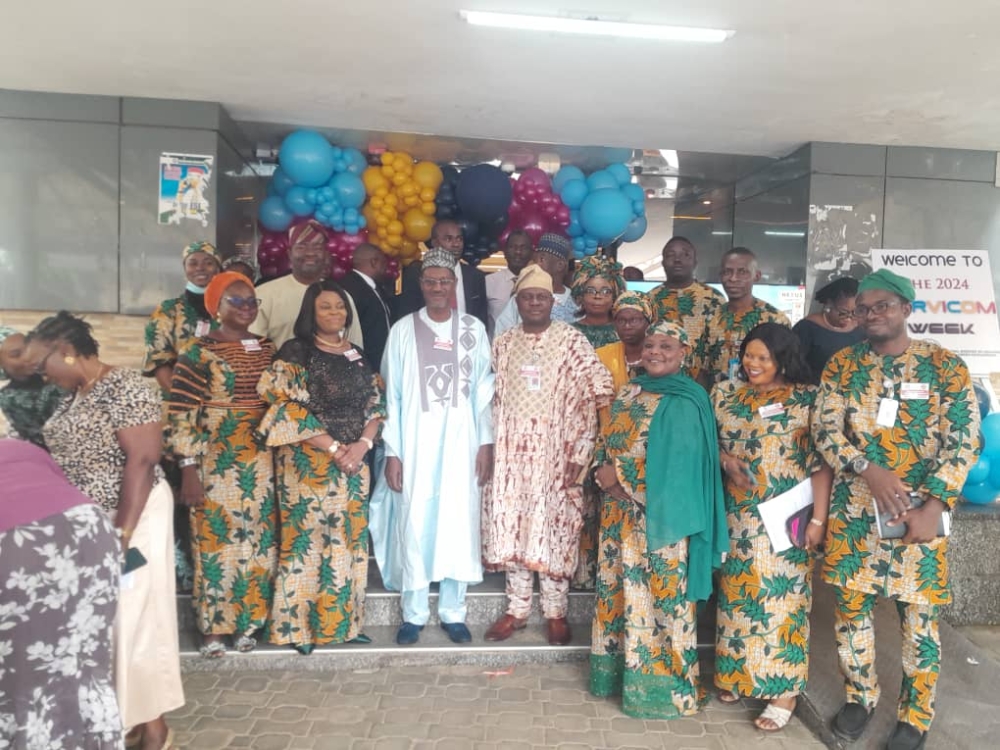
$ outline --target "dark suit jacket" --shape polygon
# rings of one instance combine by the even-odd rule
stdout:
[[[377,372],[380,370],[381,362],[389,330],[389,322],[386,315],[386,308],[390,301],[385,299],[386,307],[376,291],[369,286],[356,272],[352,271],[340,281],[341,286],[350,294],[358,314],[359,322],[364,338],[364,355],[372,369]]]
[[[459,266],[462,277],[466,313],[474,316],[486,325],[487,321],[487,299],[485,283],[486,276],[481,270],[461,262]],[[404,268],[402,276],[402,290],[398,297],[395,311],[397,320],[424,307],[424,302],[419,283],[420,262],[415,262]]]

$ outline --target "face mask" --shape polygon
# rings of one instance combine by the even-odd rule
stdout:
[[[186,290],[194,294],[202,295],[206,292],[206,287],[202,287],[198,286],[190,281],[186,281]]]

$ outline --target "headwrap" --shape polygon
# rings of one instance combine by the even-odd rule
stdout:
[[[188,257],[199,252],[204,253],[215,259],[217,263],[221,263],[217,250],[214,245],[206,241],[200,241],[198,242],[193,242],[184,247],[182,251],[182,262],[186,261]]]
[[[295,245],[309,241],[315,235],[321,235],[325,241],[329,239],[329,235],[328,230],[314,218],[300,224],[294,225],[288,230],[288,240],[289,248]]]
[[[558,234],[552,233],[545,233],[541,237],[536,248],[536,252],[546,252],[568,262],[572,254],[572,245],[568,239]]]
[[[648,327],[646,332],[646,336],[659,335],[663,335],[677,339],[684,345],[688,345],[688,336],[685,330],[679,324],[663,320]]]
[[[627,309],[638,310],[650,323],[654,318],[654,314],[651,302],[645,294],[637,291],[627,290],[618,295],[612,308],[612,316],[616,315],[619,311]]]
[[[17,333],[16,329],[6,326],[0,326],[0,347],[10,335]],[[2,368],[0,368],[0,380],[4,380],[9,379],[8,376]]]
[[[713,571],[721,566],[723,557],[729,551],[729,538],[720,469],[716,420],[707,391],[681,372],[659,377],[641,375],[631,380],[645,391],[662,395],[648,427],[647,455],[656,459],[646,462],[646,528],[647,548],[650,553],[688,538],[686,599],[691,602],[707,600],[713,591]]]
[[[573,299],[579,302],[584,295],[584,291],[589,281],[595,278],[603,278],[612,285],[613,296],[617,297],[626,287],[622,271],[623,267],[620,263],[604,256],[593,255],[584,258],[578,262],[575,272],[571,290]]]
[[[234,264],[242,264],[253,270],[254,278],[251,280],[256,280],[257,270],[256,264],[249,258],[239,255],[235,255],[230,257],[223,261],[221,269],[224,271],[229,270]]]
[[[886,269],[881,269],[870,274],[860,281],[858,288],[858,293],[871,290],[884,290],[895,294],[909,302],[915,301],[915,290],[911,281],[907,278]]]
[[[543,289],[551,293],[553,290],[552,277],[539,266],[533,263],[522,269],[515,282],[512,294],[516,295],[520,290],[530,288],[536,288]]]
[[[430,268],[445,268],[455,272],[457,261],[454,255],[450,251],[440,248],[431,248],[424,254],[421,264],[421,271]]]
[[[255,292],[255,288],[253,282],[245,276],[237,272],[229,271],[224,271],[216,275],[209,284],[204,295],[204,301],[207,312],[214,317],[218,312],[219,304],[224,293],[232,284],[239,282],[245,283],[251,287],[251,290]]]

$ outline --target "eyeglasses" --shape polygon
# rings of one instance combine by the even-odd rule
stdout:
[[[256,298],[250,297],[245,298],[239,297],[226,297],[224,299],[228,304],[237,309],[255,309],[259,307],[261,300]]]
[[[51,348],[48,352],[39,362],[36,366],[33,372],[37,375],[44,375],[47,367],[47,362],[56,351],[56,348]]]
[[[422,285],[430,289],[435,289],[439,288],[446,289],[456,284],[456,279],[444,278],[445,279],[429,278],[423,278],[419,281]]]
[[[590,286],[584,288],[584,294],[589,296],[604,297],[611,297],[614,293],[614,289],[609,287],[600,289]]]
[[[853,317],[857,319],[866,319],[870,313],[879,316],[883,315],[890,309],[899,306],[904,303],[897,300],[884,300],[871,306],[857,305],[853,313]]]
[[[641,316],[619,316],[621,315],[615,317],[615,323],[623,327],[645,327],[649,325],[649,323],[645,317]]]

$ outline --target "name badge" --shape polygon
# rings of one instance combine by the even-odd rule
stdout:
[[[929,400],[929,383],[905,382],[901,384],[900,395],[901,399],[906,400]]]
[[[453,342],[450,340],[435,338],[433,345],[434,350],[448,351],[449,352],[453,350]]]
[[[351,362],[355,362],[363,358],[361,355],[356,349],[352,348],[345,351],[344,356]]]
[[[211,325],[209,321],[203,320],[199,320],[196,325],[195,334],[196,337],[202,337],[208,334],[211,329]]]
[[[891,427],[895,426],[899,405],[898,400],[887,398],[881,398],[876,421],[878,426],[885,427]]]
[[[728,379],[733,381],[738,380],[740,368],[740,360],[737,358],[730,358],[728,365]]]
[[[785,413],[785,409],[783,403],[776,403],[762,406],[757,410],[761,418],[767,419],[779,416]]]
[[[521,377],[525,379],[526,387],[528,391],[539,391],[541,388],[541,368],[536,365],[523,365],[520,369]]]
[[[246,352],[254,352],[261,351],[261,346],[259,340],[255,339],[245,339],[241,340],[241,344]]]

